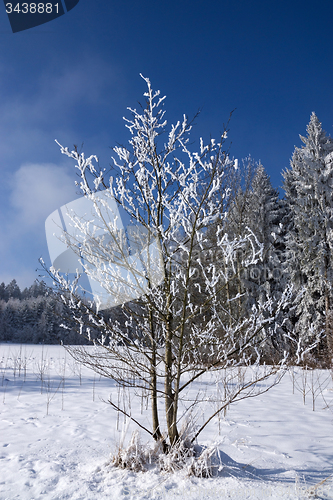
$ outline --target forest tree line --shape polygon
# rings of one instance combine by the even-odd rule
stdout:
[[[32,285],[21,290],[14,278],[7,286],[3,281],[0,285],[0,342],[26,343],[37,344],[57,344],[61,343],[81,345],[92,343],[78,333],[74,323],[70,322],[71,312],[63,302],[59,293],[42,281],[36,280]],[[121,318],[121,308],[116,308],[112,311],[105,311],[104,315],[106,319],[112,318],[117,319]],[[70,324],[71,328],[61,326],[65,322]],[[94,328],[90,336],[94,338]]]
[[[4,282],[0,284],[0,342],[59,344],[60,342],[81,344],[85,341],[73,330],[64,330],[61,326],[64,316],[68,313],[64,304],[61,303],[55,293],[46,285],[44,281],[39,282],[35,281],[31,287],[21,290],[14,278],[7,286]]]

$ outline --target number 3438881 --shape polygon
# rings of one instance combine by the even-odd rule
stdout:
[[[14,4],[10,3],[6,3],[6,14],[16,13],[31,14],[37,13],[35,14],[42,13],[52,13],[54,8],[56,13],[58,13],[58,3],[54,4],[50,3],[18,3]]]

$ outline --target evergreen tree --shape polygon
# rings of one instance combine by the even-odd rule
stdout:
[[[256,169],[251,185],[251,190],[248,200],[248,210],[247,214],[248,226],[253,232],[263,248],[262,259],[248,269],[243,271],[243,285],[246,291],[248,309],[254,304],[258,302],[262,303],[270,298],[275,304],[279,299],[287,283],[283,265],[285,245],[285,228],[283,224],[287,211],[285,202],[279,198],[278,190],[272,187],[270,179],[263,166],[259,164]],[[275,325],[272,325],[269,345],[266,346],[271,352],[271,348],[280,349],[287,347],[283,341],[283,330],[279,328],[275,330]],[[281,318],[278,323],[282,323]]]
[[[241,166],[234,170],[231,180],[230,206],[225,217],[224,230],[230,240],[244,237],[248,230],[251,222],[250,213],[251,186],[255,170],[253,160],[249,157]],[[250,266],[244,266],[247,257],[251,255],[252,250],[250,245],[245,245],[233,255],[233,262],[229,262],[227,266],[223,261],[226,275],[234,277],[226,282],[225,291],[224,289],[227,314],[231,325],[232,319],[240,319],[245,316],[249,311],[247,307],[247,299],[245,295],[244,280],[244,272]],[[233,299],[237,296],[237,300]]]
[[[333,139],[325,133],[316,115],[312,113],[305,137],[299,136],[304,144],[301,148],[296,147],[291,162],[291,168],[283,173],[285,181],[284,186],[291,215],[288,234],[286,241],[287,247],[287,268],[292,282],[300,289],[304,285],[305,292],[296,304],[297,323],[296,328],[299,334],[305,341],[309,341],[314,334],[318,334],[325,328],[325,319],[332,305],[333,257],[333,199],[332,195],[333,179]]]
[[[7,285],[6,289],[8,296],[8,298],[19,299],[21,299],[21,291],[15,279],[14,279]]]
[[[21,295],[22,299],[30,298],[32,297],[45,296],[51,293],[44,281],[38,282],[40,281],[35,280],[35,282],[30,287],[23,290]]]
[[[7,292],[6,286],[4,282],[3,281],[0,285],[0,300],[7,302],[9,297],[8,294],[8,290]]]
[[[18,299],[14,299],[10,298],[4,305],[2,312],[2,331],[1,336],[2,340],[7,341],[12,341],[16,331],[20,329],[21,325],[19,311],[20,302]]]
[[[285,212],[285,208],[277,190],[272,187],[270,180],[263,166],[259,164],[256,170],[251,186],[251,192],[248,204],[248,225],[263,246],[262,260],[254,267],[250,268],[247,273],[247,288],[251,288],[251,295],[254,300],[266,300],[268,295],[274,293],[281,288],[282,275],[283,235],[283,226],[282,222]]]

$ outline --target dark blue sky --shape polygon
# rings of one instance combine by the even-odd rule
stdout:
[[[129,137],[122,120],[127,106],[135,107],[145,91],[145,84],[139,76],[140,72],[151,79],[153,86],[167,96],[165,106],[169,123],[175,121],[185,113],[191,117],[201,108],[193,136],[218,137],[231,111],[235,109],[230,125],[231,155],[240,159],[250,154],[257,161],[261,160],[276,188],[282,185],[281,171],[287,167],[295,145],[301,145],[299,134],[305,135],[311,112],[315,111],[326,132],[333,135],[332,1],[248,1],[126,0],[119,2],[108,0],[80,0],[79,4],[67,14],[47,24],[25,31],[13,34],[4,8],[0,5],[0,193],[0,282],[16,278],[20,286],[30,285],[37,276],[38,257],[49,260],[44,231],[44,221],[51,211],[75,198],[74,166],[60,154],[54,139],[67,146],[84,143],[84,153],[99,155],[101,166],[108,166],[111,146],[126,142]]]

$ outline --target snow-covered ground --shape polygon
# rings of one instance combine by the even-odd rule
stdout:
[[[218,441],[223,468],[211,479],[187,477],[183,471],[174,474],[158,473],[153,469],[146,472],[135,473],[110,466],[109,461],[120,442],[125,427],[123,420],[106,402],[111,396],[114,401],[121,395],[113,383],[76,364],[61,346],[0,345],[0,500],[78,499],[87,500],[126,499],[130,500],[213,499],[303,499],[310,498],[333,499],[333,438],[333,385],[329,371],[307,372],[307,380],[300,370],[295,370],[293,395],[293,377],[286,375],[278,386],[258,397],[241,401],[232,405],[224,416],[215,419],[199,438],[200,445]],[[144,423],[150,414],[145,415],[145,399],[139,399],[135,409],[130,398],[127,402]],[[130,424],[124,440],[129,440],[134,425]],[[303,404],[303,387],[306,397]],[[148,439],[142,434],[142,441]]]

